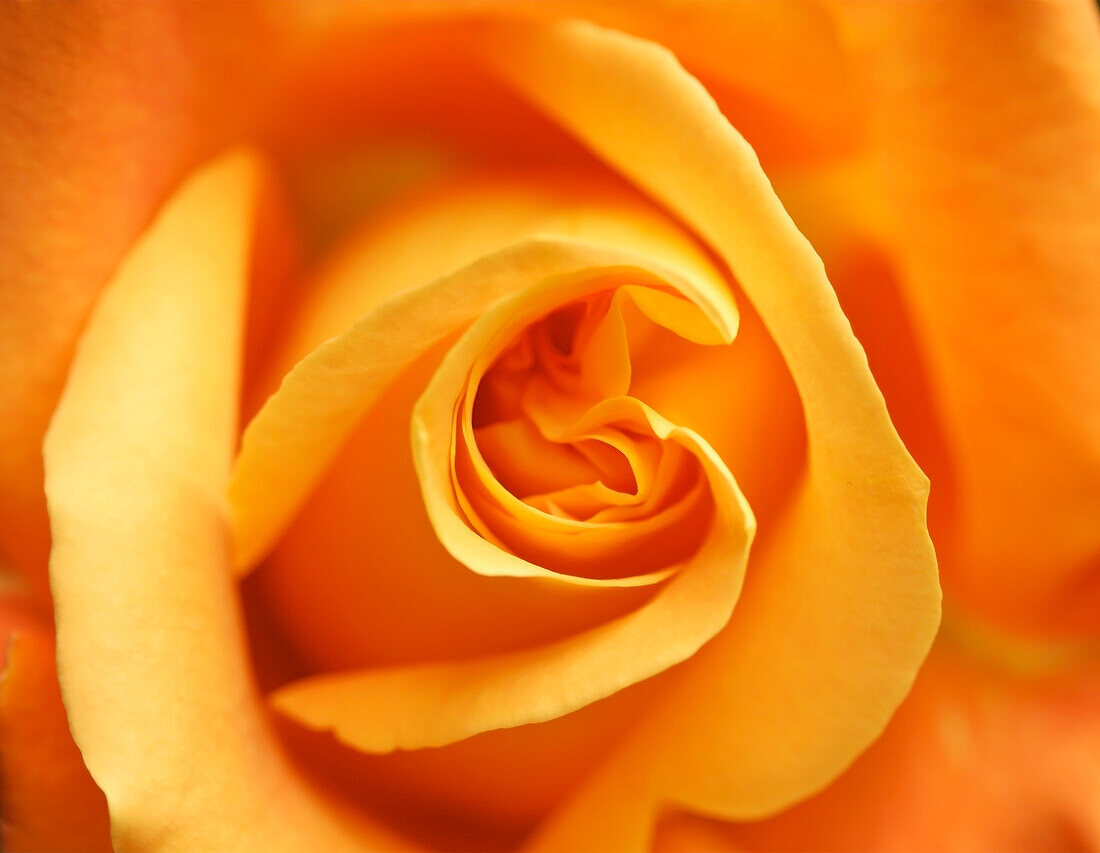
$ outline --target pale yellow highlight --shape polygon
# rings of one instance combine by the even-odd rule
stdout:
[[[378,752],[443,745],[483,731],[549,720],[596,701],[685,659],[726,624],[740,591],[755,525],[748,506],[725,466],[697,435],[671,424],[633,398],[605,400],[603,418],[628,420],[652,430],[659,439],[680,443],[701,460],[713,495],[715,517],[709,536],[691,560],[646,605],[625,616],[559,642],[516,653],[473,660],[319,676],[290,684],[271,696],[274,706],[308,727],[331,731],[343,742],[363,751]],[[459,525],[450,524],[451,515],[432,519],[445,544],[470,565],[486,565],[506,556],[475,534],[458,539]],[[421,454],[438,455],[439,448],[428,447]],[[437,484],[427,481],[424,492],[434,491]]]
[[[806,479],[769,549],[755,556],[744,594],[727,628],[670,678],[655,710],[643,716],[635,734],[531,842],[538,848],[644,849],[659,806],[668,802],[725,818],[760,818],[806,796],[830,781],[879,733],[909,687],[938,627],[940,598],[934,553],[924,524],[928,483],[899,441],[860,349],[828,283],[821,262],[783,210],[748,143],[726,121],[709,95],[664,48],[575,20],[542,27],[501,27],[488,31],[485,48],[502,74],[617,169],[683,218],[727,263],[784,355],[803,402],[810,449]]]
[[[690,277],[723,316],[733,318],[734,327],[721,330],[727,338],[736,332],[736,309],[724,278],[688,236],[666,219],[632,199],[595,199],[580,186],[572,205],[529,182],[486,179],[486,186],[459,190],[424,211],[398,218],[400,227],[383,230],[388,245],[370,244],[342,259],[331,277],[340,304],[357,305],[366,312],[349,328],[332,329],[340,320],[322,303],[309,311],[313,327],[296,333],[305,340],[332,334],[295,365],[246,429],[230,487],[237,570],[247,572],[271,548],[322,475],[352,429],[385,388],[432,345],[461,330],[493,303],[517,290],[516,271],[522,272],[524,283],[599,265],[656,263]],[[528,245],[521,270],[515,267],[520,244]],[[380,299],[353,295],[362,292],[388,294]]]
[[[514,293],[491,304],[448,353],[413,413],[413,449],[428,514],[444,546],[470,570],[489,575],[527,577],[580,586],[631,586],[671,578],[644,607],[606,625],[533,650],[488,658],[317,676],[283,687],[271,697],[276,708],[306,726],[332,732],[342,741],[364,751],[379,752],[441,745],[487,730],[548,720],[575,710],[687,659],[727,623],[740,591],[755,525],[751,511],[722,461],[696,434],[672,425],[634,399],[621,398],[605,401],[600,417],[628,419],[665,441],[680,443],[700,460],[710,488],[714,518],[705,541],[687,563],[655,574],[611,580],[598,580],[556,573],[505,550],[468,527],[452,486],[456,406],[471,379],[485,370],[491,358],[527,324],[553,308],[621,280],[633,292],[657,286],[675,288],[690,307],[674,312],[674,321],[697,338],[731,341],[738,319],[728,290],[710,277],[683,275],[635,257],[576,241],[545,239],[518,244],[488,257],[435,284],[409,294],[436,315],[442,306],[486,288],[494,294],[507,285]],[[411,320],[393,327],[415,327]]]
[[[58,670],[73,735],[109,804],[114,845],[118,851],[250,851],[353,850],[399,846],[394,839],[361,824],[312,791],[285,761],[252,685],[229,555],[225,493],[235,436],[242,329],[254,214],[263,169],[253,155],[236,153],[196,173],[174,196],[131,250],[102,294],[78,346],[67,384],[45,442],[46,482],[53,536],[51,580],[56,607]]]
[[[525,286],[514,297],[500,301],[486,312],[449,352],[413,411],[413,454],[428,514],[443,545],[461,562],[475,571],[487,575],[536,577],[586,585],[635,585],[632,577],[617,581],[600,581],[558,574],[506,552],[472,530],[463,519],[452,486],[455,430],[469,426],[454,423],[455,402],[462,400],[468,384],[474,384],[494,356],[529,323],[558,306],[608,287],[619,277],[632,291],[647,289],[634,282],[642,279],[649,287],[667,282],[692,299],[679,301],[698,306],[707,315],[719,335],[729,341],[737,324],[728,306],[709,304],[707,291],[699,289],[698,283],[650,263],[648,269],[629,266],[618,267],[591,255],[589,265],[575,265],[576,272],[524,280]],[[695,329],[705,324],[695,317]],[[507,497],[498,485],[500,499]]]

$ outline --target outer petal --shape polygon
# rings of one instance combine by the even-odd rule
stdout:
[[[959,484],[953,538],[940,539],[946,578],[961,601],[996,618],[1048,631],[1096,631],[1100,626],[1100,193],[1100,24],[1095,3],[1083,1],[1004,4],[973,2],[945,5],[856,3],[835,9],[860,50],[868,83],[877,188],[906,298],[912,306]]]
[[[539,645],[606,622],[639,606],[648,589],[535,584],[526,578],[487,577],[467,570],[449,555],[431,529],[408,445],[410,412],[443,355],[438,346],[405,371],[363,417],[273,553],[247,584],[316,673],[473,657]],[[366,313],[391,292],[417,287],[446,270],[531,233],[558,233],[570,221],[576,236],[594,236],[624,215],[621,209],[596,203],[607,176],[577,178],[556,173],[514,178],[483,174],[435,189],[416,202],[375,214],[318,278],[273,364],[286,366],[272,374],[275,379],[324,339],[347,330],[348,318]],[[699,346],[646,322],[656,337],[637,348],[634,376],[639,397],[676,424],[691,428],[719,453],[744,491],[758,518],[771,518],[803,466],[802,412],[786,369],[754,312],[745,312],[732,346]],[[634,255],[656,258],[659,241],[654,233],[635,246]],[[711,406],[714,386],[727,389],[729,406]],[[610,195],[645,210],[642,199]],[[406,448],[406,452],[378,453],[379,448]],[[727,287],[719,274],[713,288]]]
[[[102,285],[171,185],[197,161],[228,140],[264,102],[253,70],[260,65],[241,56],[245,50],[277,51],[269,28],[252,19],[245,4],[180,7],[173,4],[12,4],[0,6],[0,388],[0,558],[25,574],[32,593],[45,605],[49,532],[42,490],[41,441],[65,377],[75,340]]]
[[[466,57],[451,55],[469,14],[485,12],[485,4],[340,4],[319,10],[314,4],[205,3],[200,5],[90,3],[77,4],[4,4],[0,29],[0,187],[0,382],[7,391],[0,403],[0,438],[8,451],[0,460],[0,554],[33,577],[35,592],[44,602],[48,528],[41,492],[40,442],[60,389],[76,338],[97,293],[164,193],[188,168],[239,132],[263,124],[276,91],[281,99],[271,133],[303,175],[303,195],[317,174],[336,175],[316,227],[323,232],[341,202],[362,205],[361,163],[344,170],[324,151],[318,168],[317,139],[326,135],[330,123],[350,124],[353,137],[384,126],[380,146],[391,167],[375,170],[393,180],[393,135],[399,136],[398,170],[409,168],[408,137],[445,138],[463,151],[506,159],[530,147],[561,160],[560,145],[546,147],[546,126],[516,130],[500,89],[489,90]],[[759,149],[781,160],[817,152],[820,139],[844,148],[849,121],[841,93],[846,73],[825,16],[806,4],[742,3],[735,10],[710,3],[577,5],[540,2],[526,8],[510,3],[493,10],[496,15],[583,14],[635,33],[662,38],[723,89],[722,107],[748,128]],[[450,18],[426,38],[392,39],[393,22],[425,24],[427,19]],[[436,81],[456,75],[471,85],[460,106]],[[435,146],[411,157],[414,169],[454,155]],[[289,88],[278,78],[304,55],[308,71]],[[418,60],[428,50],[448,56],[437,69]],[[362,63],[363,43],[373,41],[370,63]],[[743,58],[736,64],[725,62],[732,51]],[[483,134],[485,124],[495,124],[498,133]]]
[[[741,131],[767,165],[797,165],[844,153],[860,140],[863,129],[853,101],[850,64],[826,10],[812,2],[779,3],[768,0],[740,0],[734,4],[697,0],[637,3],[621,2],[601,3],[536,1],[529,6],[548,17],[578,17],[667,46],[707,88],[729,120]]]
[[[657,836],[657,850],[698,849],[757,851],[1025,850],[1038,851],[1094,850],[1100,843],[1100,667],[1094,662],[1052,657],[1050,650],[1014,648],[996,658],[981,656],[948,631],[929,657],[910,694],[880,739],[838,780],[818,795],[769,820],[753,824],[731,825],[697,819],[671,819]],[[1034,658],[1044,657],[1044,671],[1034,671]],[[707,841],[691,847],[689,832]]]
[[[577,845],[633,849],[644,845],[654,806],[667,798],[710,813],[746,817],[775,811],[827,782],[878,734],[909,685],[938,625],[939,601],[934,555],[923,523],[927,484],[898,440],[873,381],[813,251],[785,215],[749,149],[702,90],[664,50],[575,21],[543,29],[500,32],[490,47],[503,74],[606,158],[690,223],[728,263],[780,347],[802,396],[809,439],[809,471],[804,489],[774,539],[774,547],[754,561],[741,603],[728,628],[679,670],[661,707],[641,721],[634,738],[547,827],[535,843],[550,849]]]
[[[681,247],[642,213],[619,221],[607,212],[578,233],[616,246],[547,237],[520,242],[430,284],[398,295],[300,362],[249,429],[238,468],[240,507],[277,520],[269,495],[285,502],[327,466],[330,453],[379,394],[423,349],[480,310],[490,308],[445,361],[447,382],[460,386],[429,394],[433,415],[422,417],[436,432],[429,444],[445,443],[438,460],[445,460],[452,431],[450,416],[465,373],[490,336],[530,313],[535,295],[552,306],[566,300],[571,276],[573,289],[648,260],[631,254],[638,246],[689,271],[663,274],[663,278],[695,299],[714,325],[714,340],[732,339],[737,320],[730,294],[719,276]],[[691,447],[702,461],[718,505],[716,530],[708,545],[647,605],[629,616],[563,642],[512,655],[434,666],[321,677],[284,688],[274,697],[278,708],[313,727],[334,728],[338,737],[362,749],[381,751],[446,743],[487,729],[545,720],[580,707],[683,659],[725,624],[739,588],[753,522],[725,466],[695,436],[664,423],[656,432]],[[522,574],[563,583],[581,583],[512,558],[477,537],[460,549],[452,543],[468,530],[458,526],[445,541],[476,573]],[[439,492],[450,490],[422,472],[429,510],[447,505]],[[573,225],[592,217],[573,212]],[[414,418],[414,427],[425,434],[430,430]],[[494,302],[513,290],[516,298]]]
[[[633,399],[609,400],[639,422],[647,421],[661,439],[677,441],[697,455],[709,481],[716,509],[713,530],[697,554],[644,606],[622,618],[555,643],[495,658],[326,676],[295,683],[278,691],[272,700],[279,709],[313,728],[331,728],[338,738],[360,749],[376,751],[441,745],[491,729],[545,721],[573,711],[664,670],[690,656],[727,622],[741,585],[755,523],[727,468],[698,437],[669,423]],[[503,560],[504,553],[480,553],[470,559],[471,568]],[[440,498],[425,497],[431,503],[442,503]],[[436,485],[428,480],[425,492]]]
[[[0,631],[5,653],[4,669],[0,674],[0,842],[5,850],[48,850],[60,853],[110,850],[106,803],[101,792],[94,784],[71,737],[58,688],[54,659],[54,644],[48,627],[32,616],[15,599],[0,599]]]
[[[178,193],[131,252],[101,298],[78,349],[69,380],[46,439],[47,487],[55,543],[50,564],[58,629],[58,669],[73,732],[91,772],[108,797],[115,845],[120,850],[252,850],[352,849],[385,844],[314,795],[284,762],[252,687],[230,568],[224,493],[234,440],[247,262],[259,175],[254,159],[237,154],[197,174]]]
[[[475,237],[468,236],[460,208],[454,203],[413,210],[408,220],[412,238],[437,248],[410,265],[407,251],[379,252],[368,244],[359,256],[339,264],[333,276],[337,311],[321,306],[295,327],[296,336],[314,341],[350,308],[365,312],[351,328],[323,343],[296,365],[246,429],[230,488],[238,567],[246,572],[269,550],[363,415],[389,385],[422,354],[458,331],[500,298],[545,278],[597,266],[632,265],[639,258],[653,258],[699,281],[725,303],[731,302],[718,273],[692,241],[668,220],[634,198],[617,193],[566,204],[558,193],[533,192],[534,200],[524,199],[514,186],[494,186],[484,194],[467,194],[474,211]],[[385,229],[383,237],[407,245],[410,235]],[[737,314],[731,304],[732,328],[722,330],[733,337]],[[367,275],[374,284],[364,288],[354,279]],[[404,262],[394,266],[388,255]]]
[[[456,56],[475,16],[550,22],[574,16],[667,45],[704,84],[769,165],[803,163],[846,152],[861,138],[862,127],[852,95],[851,69],[828,13],[815,2],[777,3],[766,0],[741,0],[733,4],[701,0],[651,0],[643,3],[558,0],[443,2],[424,3],[325,3],[274,4],[283,21],[310,45],[310,87],[293,91],[291,112],[305,108],[322,117],[319,124],[354,123],[368,134],[406,122],[405,127],[434,125],[430,140],[446,137],[460,150],[493,151],[499,160],[524,159],[562,150],[542,128],[534,135],[510,126],[518,119],[511,97],[483,79],[477,64]],[[371,63],[361,62],[362,43],[372,40]],[[488,121],[494,128],[492,135],[482,132]],[[299,126],[296,135],[304,137],[306,129]]]

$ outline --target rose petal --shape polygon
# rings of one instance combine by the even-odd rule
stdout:
[[[576,210],[590,208],[589,219],[608,206],[615,210],[646,203],[642,198],[600,171],[556,168],[546,171],[463,171],[423,181],[396,201],[382,204],[348,229],[349,234],[326,258],[285,320],[286,325],[263,375],[249,391],[259,404],[278,389],[283,378],[296,364],[325,341],[347,331],[353,320],[375,310],[387,299],[445,276],[504,246],[549,229],[559,232],[569,224],[563,220]]]
[[[49,529],[42,489],[41,441],[59,395],[75,341],[98,292],[124,252],[149,219],[158,202],[186,170],[233,135],[266,101],[265,90],[278,82],[258,74],[260,52],[268,60],[282,49],[271,26],[257,20],[247,4],[206,4],[186,10],[168,3],[125,7],[94,4],[4,4],[0,9],[0,124],[3,128],[3,156],[0,160],[0,264],[0,447],[0,557],[22,572],[40,604],[48,605],[46,570],[49,551]],[[280,63],[266,62],[267,74]]]
[[[1012,648],[1007,661],[983,657],[957,644],[950,632],[944,632],[907,697],[882,736],[836,782],[812,798],[768,820],[751,824],[694,823],[712,839],[707,849],[876,851],[899,850],[1014,850],[1061,851],[1094,849],[1100,841],[1100,676],[1093,647],[1090,661],[1069,649],[1070,665],[1054,649]],[[1043,671],[1012,666],[1012,658],[1049,658]],[[1055,667],[1048,664],[1053,652],[1063,659]],[[661,849],[678,849],[668,842]]]
[[[407,372],[373,404],[268,560],[247,581],[262,600],[263,607],[310,666],[296,675],[383,665],[399,665],[499,653],[549,642],[608,621],[638,606],[652,594],[653,587],[597,587],[478,575],[460,564],[442,547],[428,520],[410,449],[409,414],[442,355],[438,347]]]
[[[441,356],[447,341],[424,354],[374,402],[250,586],[315,673],[496,654],[550,642],[613,619],[641,605],[654,588],[549,586],[533,579],[479,576],[465,569],[441,547],[428,522],[409,451],[380,453],[377,448],[408,448],[408,415]],[[636,197],[601,188],[607,176],[551,173],[540,175],[479,174],[447,183],[399,209],[379,211],[365,229],[359,229],[310,291],[300,328],[289,333],[284,352],[273,360],[288,366],[324,338],[343,331],[349,319],[389,293],[421,285],[432,263],[463,265],[463,253],[480,253],[531,233],[599,233],[639,205]],[[801,410],[781,360],[754,315],[734,346],[698,346],[642,318],[639,325],[661,333],[638,349],[634,377],[645,391],[634,395],[706,438],[732,470],[756,509],[773,514],[801,465]],[[726,387],[736,418],[711,404],[714,387]],[[672,252],[655,229],[642,242],[652,254]],[[660,321],[677,323],[677,331],[691,333],[690,325],[660,305]],[[685,304],[681,298],[667,295],[673,306]]]
[[[627,616],[567,640],[508,655],[442,664],[315,677],[280,689],[271,699],[277,708],[310,727],[333,730],[339,739],[362,750],[379,751],[444,744],[489,729],[550,719],[587,704],[685,659],[726,622],[740,586],[754,522],[723,464],[695,435],[671,425],[633,399],[608,400],[622,409],[618,416],[638,419],[661,438],[683,442],[703,462],[714,498],[716,521],[705,544],[653,601]],[[448,449],[454,437],[453,410],[469,373],[486,370],[488,339],[510,340],[518,329],[547,310],[570,301],[570,294],[591,289],[611,275],[634,282],[631,256],[590,244],[546,237],[496,253],[431,286],[410,293],[437,315],[457,298],[504,283],[517,293],[492,305],[448,355],[413,416],[425,502],[445,546],[474,572],[602,586],[618,582],[564,576],[501,551],[459,522],[445,496],[452,494]],[[660,279],[694,299],[698,316],[682,311],[673,315],[698,338],[706,338],[700,319],[709,316],[714,340],[731,339],[737,321],[728,289],[711,275],[663,273]],[[384,341],[392,343],[396,329],[423,330],[427,324],[391,321],[368,330],[374,338],[389,329]],[[352,393],[362,394],[359,374],[346,370],[338,378]],[[308,412],[331,416],[332,395],[321,395]],[[354,353],[349,367],[370,366],[369,354]],[[423,347],[423,336],[410,335],[408,348]],[[361,333],[362,323],[337,343]]]
[[[737,611],[726,630],[675,673],[659,707],[642,719],[633,737],[547,825],[535,844],[551,850],[583,844],[605,849],[637,849],[645,844],[655,808],[665,800],[726,817],[761,815],[782,807],[831,780],[880,730],[907,689],[939,623],[939,597],[934,556],[923,521],[928,485],[896,436],[869,371],[814,253],[786,216],[746,143],[726,122],[704,90],[659,47],[575,21],[539,29],[502,28],[486,46],[504,74],[605,158],[682,216],[727,261],[784,355],[804,404],[811,463],[804,489],[767,551],[758,554]]]
[[[626,616],[559,642],[516,653],[467,661],[321,676],[295,682],[274,692],[271,700],[277,709],[309,727],[331,730],[340,741],[359,749],[375,752],[443,745],[483,731],[549,720],[589,704],[684,660],[726,623],[739,591],[755,526],[749,510],[724,465],[698,437],[671,424],[634,399],[622,398],[606,401],[624,417],[646,422],[661,439],[679,442],[696,454],[705,469],[714,497],[715,523],[702,547],[652,601]],[[441,537],[447,546],[470,553],[482,542],[476,553],[457,555],[472,567],[487,567],[504,555],[468,529],[467,541],[456,542],[456,529],[440,527],[440,519],[434,519]],[[430,480],[424,483],[426,499],[435,491]],[[487,325],[500,323],[498,317],[486,316]],[[506,302],[500,309],[512,313]]]
[[[531,4],[549,18],[578,17],[667,46],[708,87],[725,114],[770,165],[792,165],[845,153],[859,143],[862,126],[850,95],[852,71],[836,29],[826,10],[813,3],[777,3],[772,0],[741,0],[733,5],[696,0],[674,3],[620,3],[598,4],[571,0]]]
[[[234,441],[245,290],[255,200],[260,187],[260,166],[252,156],[238,153],[199,172],[181,188],[134,247],[103,294],[83,336],[45,444],[46,480],[54,537],[51,572],[57,617],[58,667],[73,734],[110,806],[114,843],[121,849],[354,849],[387,843],[311,791],[284,761],[252,687],[228,557],[228,532],[224,494]]]
[[[655,325],[658,333],[634,353],[631,395],[643,400],[672,421],[704,436],[731,470],[750,503],[762,531],[766,533],[784,501],[789,500],[805,465],[805,435],[801,404],[785,364],[751,304],[740,298],[738,336],[734,346],[700,347]],[[722,388],[722,405],[715,405],[715,388]]]
[[[295,93],[291,116],[322,114],[321,126],[330,123],[330,111],[367,134],[413,118],[421,139],[446,139],[451,151],[481,150],[499,161],[547,156],[549,141],[563,147],[549,128],[533,127],[509,96],[481,77],[482,70],[463,49],[473,20],[486,17],[548,21],[575,16],[669,46],[714,93],[724,113],[734,121],[770,165],[804,163],[849,152],[861,140],[862,124],[852,96],[852,70],[835,26],[826,10],[813,3],[776,3],[769,0],[743,0],[731,5],[707,0],[681,0],[675,3],[594,3],[583,0],[540,0],[532,3],[492,0],[478,3],[396,4],[324,3],[277,5],[280,20],[300,35],[320,42],[312,63],[317,68]],[[299,122],[293,130],[303,138],[318,128]],[[362,62],[363,44],[370,44],[371,63]]]
[[[312,769],[337,783],[341,790],[370,813],[385,814],[386,820],[434,850],[516,850],[538,821],[573,791],[618,741],[626,721],[663,686],[660,675],[572,713],[541,724],[488,731],[439,748],[372,754],[349,748],[327,733],[311,731],[288,720],[282,731],[298,757]]]
[[[3,644],[4,667],[0,675],[0,843],[9,850],[46,850],[64,852],[111,850],[106,804],[102,793],[92,781],[71,736],[58,689],[54,657],[54,645],[47,627],[9,599],[0,601],[0,640]]]
[[[699,309],[695,326],[705,325],[708,316],[719,337],[730,341],[738,320],[728,291],[715,293],[714,281],[661,271],[655,281],[637,269],[599,266],[593,257],[593,265],[578,272],[525,282],[528,286],[489,308],[447,355],[413,412],[414,452],[426,506],[437,535],[450,552],[473,571],[486,575],[542,578],[565,582],[599,585],[617,583],[612,579],[598,580],[563,575],[504,550],[489,541],[491,536],[471,530],[459,506],[467,489],[452,485],[455,433],[454,409],[469,385],[475,385],[498,354],[530,323],[560,306],[613,284],[625,285],[632,290],[642,284],[672,286],[688,298],[680,300]],[[583,404],[580,410],[567,416],[564,422],[551,428],[554,432],[588,431],[576,418],[589,407]],[[468,409],[459,429],[466,432],[465,444],[472,444],[472,430]],[[515,500],[490,476],[498,500]],[[599,525],[600,532],[608,532],[615,525]],[[625,524],[619,529],[622,535],[629,534]],[[533,522],[528,532],[535,533],[537,522]]]
[[[961,601],[989,616],[1031,629],[1095,633],[1100,624],[1100,292],[1100,36],[1095,3],[1026,3],[997,8],[978,3],[953,4],[936,12],[917,3],[891,8],[861,2],[833,9],[856,45],[868,80],[875,176],[891,252],[900,265],[900,285],[912,309],[959,484],[949,534],[940,539],[946,578]]]
[[[402,241],[421,240],[436,249],[441,257],[411,265],[412,273],[435,269],[437,275],[446,275],[484,252],[508,243],[487,243],[492,236],[521,240],[532,235],[576,235],[584,243],[534,239],[490,256],[445,279],[417,279],[366,253],[366,268],[379,290],[335,285],[343,300],[367,307],[368,311],[349,331],[322,344],[296,365],[246,429],[231,486],[238,568],[246,572],[271,547],[368,408],[389,385],[425,351],[459,329],[501,297],[552,275],[650,258],[686,272],[714,306],[724,305],[720,326],[729,337],[735,332],[736,312],[726,286],[709,262],[668,221],[635,204],[581,201],[571,206],[536,195],[521,204],[514,186],[506,193],[490,190],[480,216],[475,196],[469,222],[463,222],[461,205],[428,209],[429,216],[404,221],[421,225],[403,236]],[[354,257],[336,274],[342,283],[362,274]],[[331,308],[317,308],[317,326],[330,328]],[[318,336],[306,326],[300,334],[312,341]]]

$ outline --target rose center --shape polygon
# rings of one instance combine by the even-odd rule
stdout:
[[[710,491],[698,460],[680,444],[660,439],[645,416],[643,403],[631,397],[631,348],[645,345],[647,320],[620,287],[604,290],[568,304],[526,326],[499,354],[480,378],[473,377],[460,413],[455,461],[455,488],[472,528],[517,556],[559,572],[599,579],[631,577],[673,568],[697,550],[710,517]]]

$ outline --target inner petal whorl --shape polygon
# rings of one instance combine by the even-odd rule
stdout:
[[[644,416],[642,403],[629,397],[631,377],[631,326],[650,322],[637,311],[624,288],[612,286],[563,305],[524,327],[482,373],[472,372],[458,415],[453,486],[471,527],[502,548],[560,573],[602,579],[672,571],[697,549],[711,517],[710,490],[698,459],[676,442],[659,439]]]

